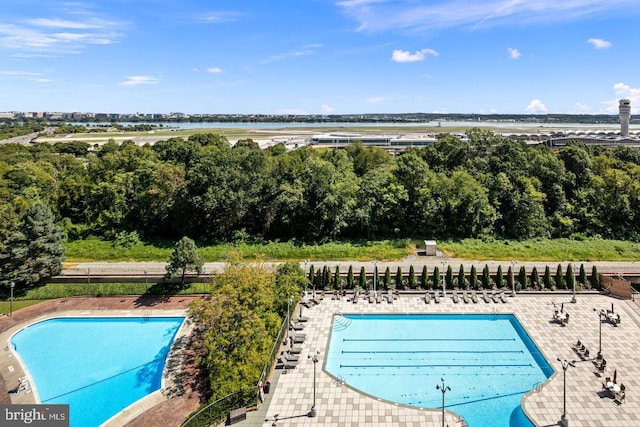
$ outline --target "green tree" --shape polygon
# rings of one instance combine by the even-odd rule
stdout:
[[[550,267],[547,265],[545,268],[545,272],[543,278],[543,287],[546,289],[552,289],[554,285],[551,274]]]
[[[366,289],[367,282],[366,271],[364,266],[362,266],[360,271],[359,278],[359,282],[358,284],[361,289]]]
[[[195,271],[198,275],[201,274],[204,261],[199,255],[197,246],[193,240],[186,236],[185,236],[175,244],[175,245],[166,267],[166,278],[172,278],[179,274],[181,285],[184,285],[186,272],[188,271]]]
[[[573,267],[571,263],[570,262],[567,266],[565,274],[565,280],[566,288],[569,289],[574,289],[575,281],[574,273],[573,271]]]
[[[491,288],[491,280],[489,268],[487,264],[486,263],[484,269],[483,267],[482,281],[482,285],[483,289],[487,289]]]
[[[528,288],[528,280],[525,266],[521,266],[518,276],[518,289]]]
[[[408,287],[411,289],[415,289],[416,287],[416,282],[415,271],[413,265],[410,265],[408,280]]]
[[[532,268],[531,275],[531,284],[534,288],[535,289],[539,289],[540,285],[540,280],[539,275],[537,271],[537,269],[535,266]]]
[[[457,287],[460,289],[466,289],[466,279],[465,275],[464,266],[463,264],[460,264],[459,270],[457,278]]]
[[[12,281],[19,285],[29,285],[40,282],[44,279],[60,274],[64,257],[64,250],[62,246],[63,234],[62,228],[55,224],[53,211],[42,203],[36,203],[33,207],[29,208],[18,229],[9,235],[7,239],[0,243],[0,283],[7,285]]]
[[[424,265],[422,271],[420,279],[420,285],[421,289],[428,289],[428,285],[429,281],[428,276],[428,270],[426,265]]]
[[[475,265],[472,265],[471,269],[470,270],[469,282],[470,288],[474,290],[478,290],[478,285],[479,283],[477,275],[477,271]]]
[[[348,270],[346,287],[348,288],[346,289],[353,289],[355,284],[353,269],[353,267],[354,266],[350,265]]]
[[[451,265],[449,265],[448,264],[446,273],[445,275],[446,287],[450,289],[453,288],[454,279],[453,278],[453,273]]]
[[[433,272],[432,276],[432,280],[433,288],[436,289],[441,286],[441,279],[439,269],[439,267],[435,266]]]
[[[398,289],[402,289],[404,285],[402,271],[400,266],[398,266],[397,269],[395,277],[395,287]]]
[[[583,264],[580,265],[579,275],[577,280],[579,285],[580,285],[583,287],[587,285],[587,279],[586,272]]]
[[[566,289],[566,284],[564,280],[564,275],[561,264],[558,264],[558,265],[555,276],[555,283],[556,289]]]
[[[595,265],[593,265],[591,274],[589,278],[589,282],[591,286],[592,289],[600,289],[601,287],[600,279],[599,274]]]
[[[384,277],[384,286],[386,290],[391,289],[391,282],[392,284],[391,277],[390,268],[387,266],[385,270]]]
[[[342,280],[341,278],[339,266],[336,266],[333,279],[332,287],[335,291],[342,288]]]
[[[502,288],[504,285],[504,277],[501,264],[499,265],[497,270],[495,283],[496,283],[497,288]]]

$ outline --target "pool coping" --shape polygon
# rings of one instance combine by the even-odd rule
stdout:
[[[173,378],[167,370],[168,362],[171,358],[179,357],[175,344],[181,338],[187,337],[191,334],[194,324],[188,319],[188,309],[150,309],[142,311],[138,310],[101,310],[68,310],[44,314],[16,325],[0,334],[0,341],[3,345],[3,353],[0,359],[0,375],[7,385],[8,390],[17,390],[19,385],[19,378],[24,377],[28,379],[31,390],[25,393],[10,393],[11,404],[35,404],[39,403],[36,385],[25,364],[13,348],[10,341],[13,336],[23,329],[37,323],[56,318],[96,318],[119,317],[123,318],[144,317],[184,317],[184,320],[175,335],[170,349],[166,358],[161,381],[161,388],[131,404],[101,424],[101,427],[110,427],[121,426],[131,421],[154,406],[168,399],[163,392],[172,382]]]

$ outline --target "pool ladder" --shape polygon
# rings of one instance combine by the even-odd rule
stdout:
[[[334,326],[333,324],[334,329],[342,330],[347,328],[351,324],[352,320],[345,317],[340,311],[336,311],[334,314],[335,318],[334,319]]]

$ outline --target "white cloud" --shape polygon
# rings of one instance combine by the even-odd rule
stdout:
[[[241,14],[236,12],[227,12],[221,11],[219,12],[213,12],[202,16],[198,18],[199,22],[207,24],[217,24],[224,23],[233,22],[237,21]]]
[[[438,52],[432,49],[423,49],[412,54],[408,51],[398,50],[394,50],[392,54],[392,61],[403,63],[406,62],[413,62],[420,61],[424,60],[427,56],[439,56]]]
[[[380,0],[346,0],[335,3],[356,22],[360,31],[376,32],[405,30],[413,32],[430,31],[444,28],[459,27],[475,28],[502,25],[513,25],[514,21],[521,25],[578,20],[616,11],[627,13],[632,10],[638,12],[640,5],[636,0],[569,0],[565,1],[551,0],[482,0],[433,0],[429,1],[401,0],[388,1]]]
[[[606,109],[608,113],[615,114],[619,113],[618,112],[619,99],[629,99],[631,102],[631,110],[632,114],[640,114],[640,88],[634,88],[624,83],[614,83],[613,89],[616,99],[603,102],[607,107]]]
[[[73,13],[69,12],[71,18],[34,18],[21,21],[0,21],[0,49],[19,51],[24,57],[30,57],[32,53],[46,53],[47,55],[76,54],[83,52],[91,45],[102,45],[116,43],[121,36],[121,32],[127,25],[123,22],[102,19],[92,12],[79,12]]]
[[[41,73],[24,71],[14,70],[0,70],[0,75],[19,76],[34,76],[41,75]]]
[[[124,81],[119,84],[121,86],[134,86],[146,84],[159,84],[159,78],[155,76],[151,75],[139,75],[137,76],[127,76],[127,80]]]
[[[608,41],[602,39],[596,38],[591,38],[586,41],[589,43],[596,49],[606,49],[612,47],[612,43]]]
[[[511,59],[518,59],[521,57],[521,53],[518,49],[514,48],[507,48],[507,50]]]
[[[54,81],[52,79],[44,78],[31,78],[30,80],[36,83],[49,83]]]
[[[538,99],[533,99],[526,108],[526,111],[532,113],[540,113],[547,112],[547,108],[543,102]]]
[[[222,73],[223,70],[221,68],[217,67],[209,67],[211,68],[207,68],[207,72],[215,74]]]
[[[324,104],[320,106],[320,110],[322,115],[328,115],[333,113],[337,110],[336,109],[328,105]]]

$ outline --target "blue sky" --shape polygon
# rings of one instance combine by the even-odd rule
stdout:
[[[631,98],[634,115],[640,112],[640,59],[640,0],[268,0],[110,0],[70,2],[54,0],[2,0],[0,15],[0,111],[64,111],[142,113],[337,114],[372,113],[616,113],[618,98]]]

